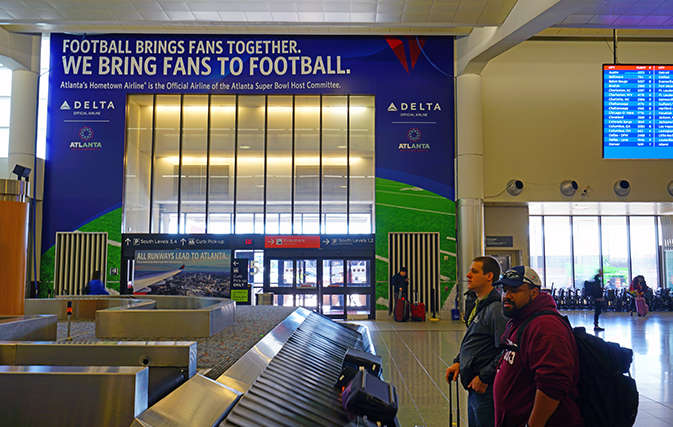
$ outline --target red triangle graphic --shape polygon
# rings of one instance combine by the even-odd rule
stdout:
[[[409,72],[408,66],[407,64],[406,55],[403,42],[398,39],[390,37],[385,37],[387,42],[393,51],[396,55],[398,59],[404,67],[408,74]]]
[[[409,37],[409,42],[411,61],[411,66],[413,70],[417,61],[421,53],[421,49],[424,45],[427,39],[423,38]]]

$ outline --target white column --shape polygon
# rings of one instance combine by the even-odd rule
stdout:
[[[467,280],[466,276],[473,258],[484,254],[484,217],[483,208],[484,186],[483,153],[483,130],[481,76],[477,74],[464,74],[457,77],[457,102],[456,109],[457,123],[456,180],[457,218],[457,235],[458,246],[457,250],[458,286],[457,292],[459,297],[467,288]]]
[[[31,169],[30,179],[31,185],[31,199],[37,186],[33,179],[35,158],[36,130],[38,95],[38,73],[21,69],[12,71],[12,98],[10,113],[10,123],[8,169],[11,172],[17,164]]]

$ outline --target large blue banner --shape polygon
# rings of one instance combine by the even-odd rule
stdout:
[[[43,250],[52,247],[56,231],[71,231],[99,216],[121,206],[123,189],[126,95],[132,93],[303,94],[361,94],[376,95],[376,176],[420,187],[453,200],[454,116],[453,37],[353,37],[150,35],[80,35],[52,34],[46,162]]]

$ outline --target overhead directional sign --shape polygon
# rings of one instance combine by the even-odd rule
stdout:
[[[188,235],[162,234],[123,234],[123,243],[125,248],[138,250],[157,249],[174,249],[178,248],[193,249],[217,249],[229,247],[229,236]]]
[[[355,235],[357,234],[335,235],[208,235],[144,234],[122,234],[122,246],[124,251],[183,249],[187,250],[196,249],[234,249],[244,247],[262,248],[261,243],[265,249],[350,249],[365,250],[374,249],[374,234]]]
[[[273,236],[267,235],[265,238],[265,248],[320,248],[320,236],[316,235],[285,235]]]
[[[360,248],[374,245],[374,235],[348,235],[344,236],[323,236],[321,240],[321,248],[332,248],[336,249],[343,248]]]
[[[301,236],[295,235],[291,236],[287,235],[269,235],[265,236],[265,248],[282,249],[296,249],[307,248],[334,249],[338,250],[343,249],[356,249],[360,250],[367,249],[373,249],[375,244],[374,235],[309,235]]]

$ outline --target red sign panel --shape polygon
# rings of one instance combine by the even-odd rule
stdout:
[[[310,235],[302,236],[287,236],[289,235],[271,236],[267,235],[265,238],[265,248],[320,248],[320,236],[314,236]]]

